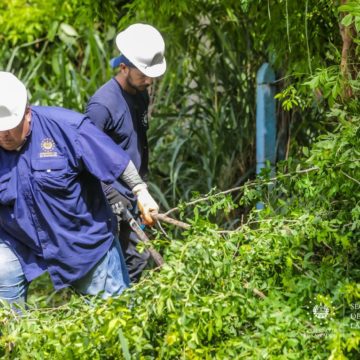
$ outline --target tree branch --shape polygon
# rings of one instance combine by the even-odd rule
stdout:
[[[186,206],[191,206],[209,199],[215,197],[228,194],[234,192],[242,190],[245,186],[249,186],[260,185],[262,181],[253,181],[247,184],[236,187],[211,195],[207,196],[188,202],[183,205]],[[312,171],[319,170],[319,168],[315,166],[315,167],[297,171],[294,173],[283,174],[269,179],[263,180],[262,182],[264,183],[276,181],[278,179],[286,177],[292,176],[295,174],[300,174],[307,173]],[[181,207],[176,207],[171,209],[164,213],[164,215],[168,215],[173,212],[175,211],[179,211]]]

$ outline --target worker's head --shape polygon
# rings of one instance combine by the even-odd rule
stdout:
[[[12,73],[0,71],[0,147],[6,150],[11,151],[18,149],[23,143],[29,131],[29,125],[31,116],[29,108],[27,104],[27,92],[24,84],[15,76]]]
[[[130,87],[137,91],[142,91],[152,84],[153,79],[163,75],[166,69],[166,61],[164,56],[165,48],[165,44],[160,32],[150,25],[144,24],[133,24],[117,35],[116,40],[116,44],[122,55],[112,60],[111,63],[113,67],[120,67],[120,71],[124,74],[127,82]]]

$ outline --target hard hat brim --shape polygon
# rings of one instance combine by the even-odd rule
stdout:
[[[162,76],[165,73],[167,65],[164,57],[162,63],[151,66],[145,66],[142,64],[135,62],[137,61],[132,61],[135,67],[145,75],[151,78],[154,78]]]
[[[5,117],[0,117],[0,131],[7,131],[15,128],[20,124],[22,119],[23,119],[24,113],[21,115],[12,115]],[[24,111],[25,113],[25,109],[26,103],[25,101],[24,107]]]

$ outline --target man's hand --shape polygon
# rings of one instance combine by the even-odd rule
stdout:
[[[157,213],[159,209],[159,207],[148,191],[147,189],[147,185],[144,183],[136,185],[132,190],[133,192],[137,197],[138,205],[138,207],[142,215],[143,220],[146,225],[153,226],[155,222],[151,215],[151,211]]]

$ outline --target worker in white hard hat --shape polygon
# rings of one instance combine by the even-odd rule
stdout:
[[[118,295],[129,286],[129,277],[119,242],[114,232],[114,217],[100,182],[111,183],[118,179],[137,195],[140,209],[146,213],[157,206],[146,188],[128,154],[83,115],[70,110],[54,107],[30,106],[27,102],[27,92],[23,83],[11,73],[0,71],[0,300],[24,304],[30,282],[44,272],[48,272],[56,289],[71,286],[81,293],[106,297]]]
[[[116,45],[121,54],[110,61],[111,67],[119,69],[116,75],[96,91],[87,104],[86,113],[96,126],[107,134],[122,148],[127,152],[142,178],[146,180],[148,169],[148,143],[147,139],[149,98],[148,89],[154,79],[163,75],[166,69],[166,61],[164,56],[165,44],[161,33],[151,25],[138,23],[130,26],[116,35]],[[138,281],[143,270],[148,264],[149,254],[146,250],[140,254],[135,247],[138,242],[136,234],[132,231],[128,223],[119,217],[119,236],[132,283]],[[104,190],[111,205],[121,202],[130,209],[135,218],[139,219],[136,207],[136,198],[127,186],[120,181],[110,186],[105,186]],[[141,220],[148,225],[153,225],[154,220],[149,216]],[[158,207],[153,210],[158,212]]]

